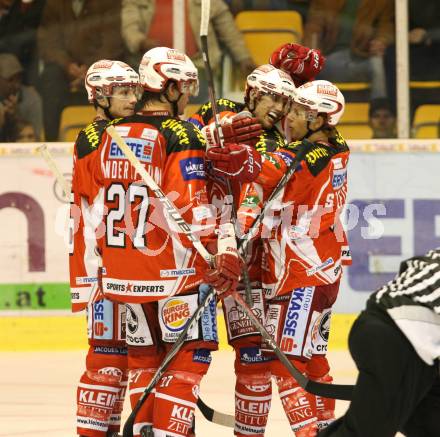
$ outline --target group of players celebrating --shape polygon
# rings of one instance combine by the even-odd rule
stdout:
[[[73,311],[87,310],[89,349],[77,392],[77,432],[80,436],[107,437],[118,435],[123,401],[127,388],[133,408],[203,297],[204,283],[213,287],[222,303],[229,341],[235,352],[235,436],[263,436],[270,408],[273,376],[291,429],[297,437],[315,436],[334,419],[335,401],[306,393],[277,358],[234,299],[234,293],[247,294],[252,310],[290,360],[311,380],[332,383],[326,356],[331,310],[337,296],[343,265],[350,263],[349,248],[339,217],[346,200],[349,148],[335,128],[344,111],[344,97],[333,83],[314,79],[325,63],[319,51],[288,43],[273,52],[269,64],[259,66],[247,78],[243,103],[220,99],[216,102],[222,133],[215,127],[212,102],[205,104],[186,121],[181,118],[191,96],[198,94],[198,71],[187,55],[166,47],[153,48],[144,54],[137,74],[128,64],[114,60],[99,60],[90,67],[84,80],[90,101],[96,109],[96,119],[79,133],[74,150],[71,215],[70,278]],[[218,348],[216,303],[212,301],[136,415],[133,436],[194,436],[194,417],[200,382],[211,362],[211,352]],[[184,234],[180,233],[152,191],[148,188],[106,129],[112,125],[212,255],[215,264],[209,267]],[[266,212],[262,225],[253,233],[244,258],[237,253],[236,238],[221,238],[224,226],[233,219],[238,241],[245,235],[290,166],[296,167]],[[238,218],[229,213],[231,197]]]

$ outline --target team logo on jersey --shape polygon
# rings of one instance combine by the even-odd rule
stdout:
[[[152,163],[152,155],[155,145],[154,141],[142,139],[134,138],[128,138],[126,143],[135,155],[141,162],[148,163]],[[123,153],[115,142],[112,142],[110,146],[109,159],[127,159]]]
[[[128,330],[131,334],[135,334],[137,330],[139,325],[138,318],[136,314],[130,305],[126,305],[127,312],[126,313],[126,325],[128,329]]]
[[[189,158],[184,159],[179,162],[181,173],[185,181],[193,180],[198,179],[202,179],[204,180],[206,176],[205,171],[205,163],[203,158],[197,157]]]
[[[341,188],[344,184],[346,180],[347,174],[347,169],[341,169],[339,170],[334,170],[332,179],[332,183],[333,189],[337,190]]]
[[[174,298],[167,301],[164,305],[162,309],[162,319],[165,325],[170,331],[174,332],[183,330],[187,322],[191,315],[190,307],[188,303],[181,299],[177,298]]]

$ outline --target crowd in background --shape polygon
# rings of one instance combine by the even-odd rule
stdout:
[[[143,53],[154,46],[173,46],[172,0],[46,0],[0,0],[0,141],[5,142],[47,140],[58,141],[61,112],[66,106],[88,104],[83,82],[88,66],[98,59],[106,58],[124,60],[136,68]],[[221,61],[224,54],[230,55],[234,64],[244,75],[256,67],[242,35],[234,23],[234,16],[244,10],[295,10],[301,14],[304,25],[303,44],[313,48],[319,48],[327,58],[326,65],[319,78],[337,82],[355,82],[364,81],[370,83],[369,99],[373,99],[370,109],[370,122],[374,137],[394,136],[396,84],[394,0],[212,0],[209,45],[211,61],[214,71],[221,71]],[[425,0],[422,7],[414,0],[409,0],[410,79],[418,81],[440,81],[440,2],[436,0]],[[199,33],[201,0],[186,0],[185,33],[186,52],[199,68],[202,83],[199,102],[207,101],[207,87],[203,86],[204,72],[200,49]],[[420,102],[440,103],[440,87],[437,93],[430,91],[428,95],[412,95],[412,112]]]

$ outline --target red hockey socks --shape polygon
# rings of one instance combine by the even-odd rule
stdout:
[[[314,437],[317,433],[317,414],[314,396],[308,393],[300,387],[294,378],[290,377],[277,377],[276,380],[281,401],[292,430],[294,431],[296,437]]]
[[[327,383],[332,383],[333,379],[329,374],[330,367],[327,358],[323,355],[313,355],[311,359],[307,364],[306,371],[307,376],[313,381]],[[319,396],[315,396],[315,400],[317,409],[318,427],[319,430],[326,428],[335,418],[335,399],[325,398]]]
[[[156,386],[154,404],[153,421],[154,437],[165,437],[169,436],[178,437],[187,437],[191,432],[194,417],[194,413],[199,393],[199,386],[202,376],[193,373],[182,371],[170,370],[164,374]]]
[[[105,437],[109,426],[110,418],[121,389],[120,385],[121,377],[120,375],[107,374],[87,371],[82,375],[77,391],[77,433],[83,436],[94,437]]]
[[[264,435],[271,404],[272,394],[271,376],[269,372],[254,375],[250,374],[237,374],[235,389],[235,427],[234,434],[237,436],[262,436]]]

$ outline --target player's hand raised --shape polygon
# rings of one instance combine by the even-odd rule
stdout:
[[[277,68],[281,69],[290,74],[297,87],[302,85],[307,82],[314,80],[317,75],[323,68],[326,60],[319,50],[309,48],[298,44],[288,43],[280,46],[273,52],[270,58],[270,63]]]

